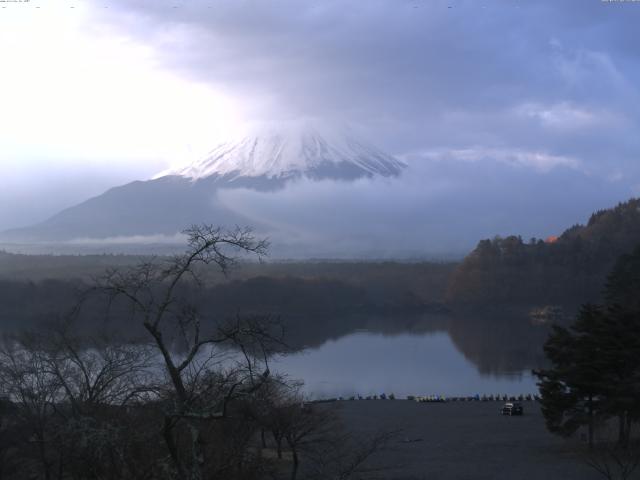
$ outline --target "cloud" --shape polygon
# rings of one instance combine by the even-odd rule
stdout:
[[[560,232],[578,222],[584,222],[593,211],[616,203],[631,196],[633,186],[626,181],[615,184],[587,174],[569,165],[558,165],[548,171],[547,157],[531,154],[503,152],[504,157],[489,155],[481,161],[469,152],[444,158],[431,152],[421,157],[408,159],[410,166],[400,179],[362,179],[354,183],[329,181],[317,182],[303,180],[287,185],[284,190],[273,192],[259,192],[243,189],[221,190],[218,198],[228,208],[257,223],[266,224],[275,256],[294,256],[365,258],[424,257],[441,258],[466,254],[480,239],[501,235],[519,234],[526,238],[543,238]],[[536,164],[522,165],[523,158]]]
[[[161,234],[149,235],[118,236],[103,238],[77,238],[63,242],[63,245],[90,246],[102,247],[103,246],[119,246],[142,245],[167,245],[169,246],[186,245],[188,239],[186,235],[179,233],[172,235],[165,235]]]
[[[640,14],[638,5],[579,0],[526,2],[518,0],[338,0],[312,1],[286,0],[112,0],[83,2],[81,33],[57,35],[68,24],[51,22],[25,36],[22,50],[5,41],[10,87],[3,97],[17,113],[3,117],[7,135],[38,145],[43,138],[51,140],[41,150],[69,153],[69,142],[78,150],[99,149],[122,166],[130,151],[148,159],[161,144],[177,152],[192,135],[201,148],[211,137],[211,149],[224,131],[248,121],[294,121],[303,117],[352,123],[389,152],[414,159],[416,181],[412,188],[400,192],[396,210],[373,198],[376,190],[384,196],[397,193],[392,187],[376,182],[351,189],[340,185],[309,187],[313,196],[296,187],[281,196],[296,205],[294,194],[311,203],[320,219],[334,193],[343,205],[354,204],[352,222],[366,209],[365,199],[385,214],[393,228],[405,228],[411,220],[422,225],[418,238],[434,238],[434,244],[446,245],[437,218],[416,204],[455,216],[458,208],[479,214],[479,204],[490,210],[483,219],[468,218],[475,226],[470,235],[514,231],[524,225],[498,210],[523,204],[534,217],[529,232],[552,229],[574,216],[556,212],[562,201],[560,181],[568,181],[585,208],[598,208],[629,195],[629,184],[640,184],[640,60],[635,47]],[[533,202],[520,198],[525,192],[533,197],[550,188],[546,227]],[[267,202],[263,208],[285,208],[275,197],[250,194],[252,200]],[[589,192],[613,172],[622,178],[601,191]],[[32,59],[25,89],[18,68],[25,58]],[[34,193],[34,203],[48,203],[53,196]],[[415,214],[403,224],[394,223],[393,215]],[[60,121],[55,112],[68,112],[72,122]],[[30,125],[38,125],[42,134],[34,141]],[[23,98],[42,108],[23,108]],[[258,216],[261,208],[252,204],[245,207]],[[240,198],[228,198],[244,209]],[[481,178],[491,189],[474,182]]]
[[[212,85],[249,105],[245,113],[252,119],[315,117],[348,121],[367,129],[380,145],[394,153],[436,148],[465,149],[478,144],[487,148],[547,152],[581,161],[593,171],[610,171],[612,164],[633,168],[640,140],[631,140],[640,125],[640,107],[638,89],[640,62],[628,45],[640,20],[640,8],[615,8],[572,0],[567,2],[473,1],[400,1],[396,0],[301,2],[294,0],[208,2],[195,0],[176,5],[169,1],[113,0],[109,16],[100,15],[101,22],[111,22],[159,51],[159,61],[181,75]],[[542,157],[521,159],[545,168],[558,159]]]
[[[588,110],[573,106],[565,101],[561,103],[547,106],[531,103],[526,103],[516,108],[517,112],[524,116],[533,118],[539,120],[542,125],[549,128],[564,129],[576,129],[587,128],[607,121],[606,116]]]
[[[555,155],[544,152],[518,150],[480,147],[471,147],[463,149],[439,149],[421,152],[413,155],[405,155],[405,158],[413,158],[415,163],[417,157],[421,157],[429,160],[444,161],[485,162],[497,162],[509,165],[530,168],[543,173],[547,173],[554,169],[563,167],[565,168],[580,169],[580,161],[574,158],[560,155]]]

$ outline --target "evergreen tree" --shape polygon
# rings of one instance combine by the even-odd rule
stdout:
[[[600,406],[602,401],[601,393],[607,380],[598,352],[600,348],[597,336],[597,331],[602,322],[604,314],[600,307],[586,304],[581,310],[574,325],[570,329],[555,326],[544,347],[545,352],[552,365],[549,369],[534,371],[539,380],[542,410],[548,428],[551,432],[566,436],[573,435],[581,426],[587,426],[588,430],[589,446],[593,445],[594,431],[597,417],[602,415]]]
[[[562,435],[570,435],[583,425],[588,426],[590,447],[593,443],[594,427],[597,421],[617,416],[619,424],[618,444],[623,447],[628,444],[632,424],[640,419],[640,248],[635,248],[634,253],[620,257],[608,278],[604,296],[607,302],[606,306],[584,305],[571,328],[555,327],[543,348],[552,366],[548,369],[533,372],[538,376],[543,413],[549,430]]]
[[[604,296],[607,303],[610,307],[624,310],[630,313],[640,315],[640,245],[630,254],[622,255],[615,264],[611,273],[607,279]]]

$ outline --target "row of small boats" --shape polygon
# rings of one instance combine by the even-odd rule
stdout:
[[[422,403],[462,402],[511,402],[538,401],[540,398],[538,394],[521,394],[516,396],[504,394],[488,395],[481,395],[477,394],[472,396],[456,396],[428,395],[424,396],[420,395],[407,395],[406,400]],[[379,395],[371,395],[365,396],[357,395],[346,397],[342,397],[314,400],[315,403],[319,403],[340,401],[371,400],[394,400],[397,398],[393,393],[389,394],[383,393]]]
[[[512,396],[504,394],[490,395],[478,395],[471,396],[454,396],[448,397],[439,395],[417,396],[412,395],[407,396],[407,400],[412,400],[420,403],[445,402],[472,402],[476,401],[485,402],[497,401],[501,402],[528,401],[538,401],[540,398],[538,394],[521,394],[516,396]]]

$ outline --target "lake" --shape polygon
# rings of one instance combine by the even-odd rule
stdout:
[[[393,393],[400,398],[409,395],[432,395],[460,396],[500,394],[517,395],[537,392],[535,381],[525,363],[504,361],[496,363],[497,368],[487,368],[487,365],[474,363],[456,344],[448,330],[417,333],[413,332],[387,334],[369,331],[359,331],[334,339],[327,340],[319,346],[280,358],[275,363],[275,370],[288,374],[291,379],[301,379],[305,381],[304,392],[312,398],[346,397],[357,394],[364,396],[385,393]],[[466,339],[462,343],[472,343],[472,352],[493,353],[484,350],[500,349],[500,345],[482,345],[482,336],[476,336],[477,341]],[[493,352],[501,359],[511,351],[512,345],[504,344],[504,350]]]

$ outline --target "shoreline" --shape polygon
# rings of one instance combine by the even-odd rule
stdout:
[[[386,395],[385,394],[379,395],[340,397],[332,397],[308,400],[306,403],[322,403],[345,402],[374,401],[396,401],[400,402],[405,401],[419,403],[447,403],[451,402],[458,403],[467,403],[478,402],[482,403],[493,402],[538,402],[540,398],[539,394],[504,395],[485,395],[463,396],[420,395],[409,395],[403,398],[396,397],[392,394]]]

